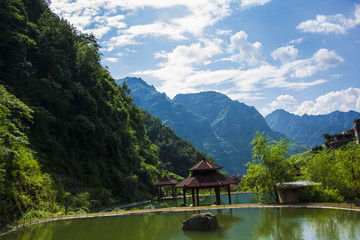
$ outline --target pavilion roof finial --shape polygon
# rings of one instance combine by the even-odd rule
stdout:
[[[201,161],[189,169],[189,171],[202,171],[211,170],[216,171],[220,169],[222,169],[223,168],[214,163],[209,162],[205,160],[203,160]]]

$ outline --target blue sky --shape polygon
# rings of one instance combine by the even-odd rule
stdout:
[[[274,110],[281,108],[296,114],[325,114],[336,110],[345,111],[354,110],[360,112],[360,0],[186,0],[52,0],[51,9],[60,16],[68,20],[74,27],[83,32],[94,33],[101,46],[102,64],[107,66],[115,79],[123,78],[127,76],[141,77],[148,83],[154,85],[158,91],[164,92],[171,98],[180,93],[190,93],[213,90],[226,94],[231,98],[255,107],[265,116]]]

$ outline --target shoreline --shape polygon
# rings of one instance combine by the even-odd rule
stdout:
[[[190,211],[213,210],[240,209],[253,208],[302,208],[325,209],[345,210],[349,211],[360,212],[360,207],[357,207],[352,204],[344,203],[320,203],[298,204],[264,204],[258,203],[256,204],[253,203],[249,204],[243,204],[221,205],[205,206],[183,207],[175,207],[155,209],[148,209],[132,210],[113,212],[105,212],[93,213],[77,215],[53,216],[36,220],[24,223],[12,228],[6,232],[0,233],[0,237],[25,227],[32,226],[37,224],[55,221],[68,220],[86,219],[90,218],[107,217],[113,217],[127,215],[137,215],[153,213],[164,213],[179,212]]]

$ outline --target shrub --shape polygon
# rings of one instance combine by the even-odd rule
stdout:
[[[309,186],[302,191],[300,199],[301,202],[343,202],[344,200],[343,196],[340,195],[339,190],[329,189],[330,188],[323,189],[322,185],[312,185],[314,186]]]
[[[151,204],[146,206],[145,205],[144,209],[155,209],[155,206]],[[134,208],[134,210],[135,210],[135,209]]]
[[[169,208],[170,207],[168,203],[161,203],[161,208]]]

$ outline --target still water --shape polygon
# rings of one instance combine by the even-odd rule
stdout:
[[[56,221],[27,227],[3,236],[0,240],[51,240],[112,240],[116,239],[127,240],[151,240],[184,239],[198,240],[247,239],[333,239],[360,239],[360,212],[355,212],[342,210],[326,209],[284,208],[243,208],[239,209],[217,210],[209,211],[216,215],[220,226],[218,230],[210,232],[181,231],[182,221],[199,212],[158,213],[86,219]]]

